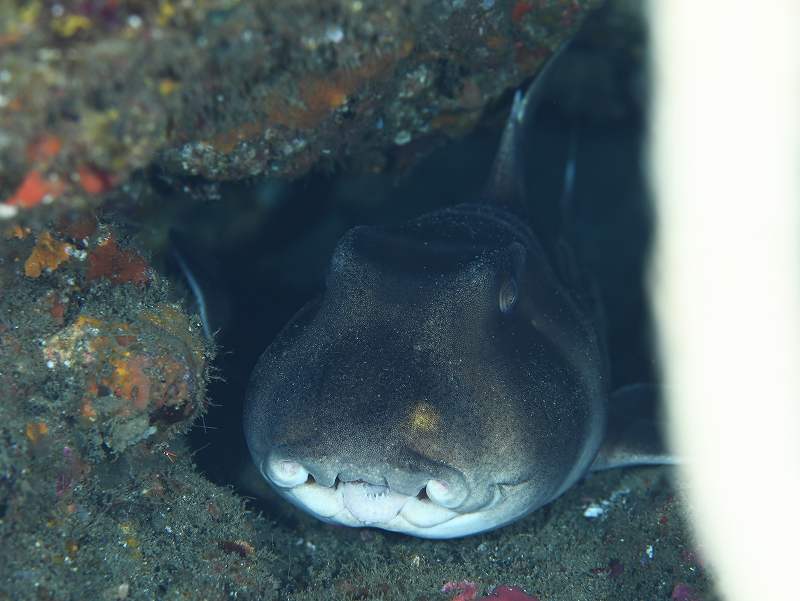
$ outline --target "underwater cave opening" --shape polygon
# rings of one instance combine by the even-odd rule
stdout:
[[[268,179],[213,185],[215,198],[204,203],[201,211],[190,205],[175,221],[173,241],[192,266],[203,293],[218,352],[208,393],[213,405],[188,435],[197,465],[214,483],[234,486],[242,495],[259,498],[256,505],[285,514],[250,461],[241,427],[243,400],[250,372],[262,352],[297,310],[320,293],[331,252],[340,236],[354,225],[399,223],[428,211],[473,199],[486,180],[512,96],[511,91],[468,137],[441,145],[403,174],[389,167],[385,173],[358,175],[338,167],[327,173],[316,172],[290,183]],[[610,43],[602,25],[590,19],[556,65],[530,137],[528,187],[534,214],[545,205],[558,212],[570,156],[574,157],[575,175],[570,195],[568,234],[582,267],[599,286],[604,307],[612,369],[612,387],[639,382],[654,382],[657,376],[644,278],[652,228],[647,189],[643,173],[644,103],[643,32],[632,32],[624,42]],[[206,184],[191,182],[197,190]],[[176,279],[180,270],[173,264]]]

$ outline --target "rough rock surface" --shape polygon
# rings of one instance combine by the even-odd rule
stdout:
[[[323,162],[333,164],[347,163],[362,170],[382,170],[390,160],[409,161],[437,140],[469,130],[488,103],[536,72],[546,57],[577,28],[584,14],[600,0],[403,0],[388,3],[377,0],[280,0],[267,3],[239,0],[163,1],[109,0],[64,3],[47,0],[15,0],[0,7],[0,217],[53,200],[66,207],[87,205],[153,162],[172,173],[218,179],[237,179],[261,174],[294,177]]]

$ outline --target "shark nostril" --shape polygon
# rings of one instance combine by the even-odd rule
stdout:
[[[435,503],[444,507],[451,508],[458,506],[461,501],[460,496],[444,481],[433,479],[429,480],[424,490],[428,499]]]
[[[271,460],[267,462],[266,471],[262,468],[264,475],[277,486],[287,488],[296,486],[307,482],[311,477],[308,471],[302,465],[297,462],[288,460]]]

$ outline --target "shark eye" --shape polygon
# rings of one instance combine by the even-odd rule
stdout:
[[[518,296],[518,289],[516,281],[513,277],[504,282],[499,291],[499,307],[502,313],[508,314],[515,304]]]

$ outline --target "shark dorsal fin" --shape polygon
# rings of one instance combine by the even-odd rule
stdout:
[[[481,198],[482,202],[503,207],[523,217],[528,214],[526,192],[524,183],[525,155],[522,147],[526,132],[541,101],[546,82],[553,65],[566,47],[566,43],[561,46],[549,57],[524,94],[518,89],[515,95],[513,103],[489,177]]]

